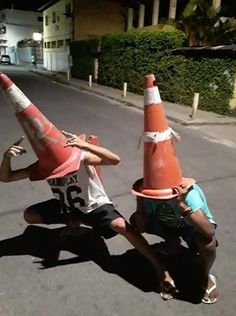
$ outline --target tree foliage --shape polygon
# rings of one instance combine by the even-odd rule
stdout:
[[[185,33],[187,44],[187,46],[209,46],[223,44],[230,44],[235,42],[236,38],[236,21],[232,18],[226,18],[222,17],[223,9],[215,9],[212,5],[212,0],[190,0],[184,9],[181,15],[179,20],[176,24],[177,28],[181,29]]]

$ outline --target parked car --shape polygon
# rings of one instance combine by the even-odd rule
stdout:
[[[0,63],[3,64],[11,64],[11,60],[9,55],[1,55],[0,59]]]

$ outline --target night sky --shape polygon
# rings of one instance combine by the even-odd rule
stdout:
[[[11,9],[13,4],[13,8],[16,9],[23,10],[36,11],[42,6],[50,1],[51,0],[0,0],[0,10],[3,9]]]
[[[40,8],[45,4],[49,2],[51,0],[0,0],[0,10],[3,9],[11,9],[13,4],[13,8],[16,9],[23,10],[36,11]],[[236,1],[230,0],[222,0],[221,3],[224,6],[230,6],[234,12],[232,12],[232,16],[236,14],[235,9],[236,11]],[[168,8],[169,0],[163,0],[161,1],[160,2],[160,7],[164,10],[166,11],[166,16],[168,12]],[[178,0],[178,7],[183,8],[189,0]],[[149,1],[145,0],[146,1],[143,0],[144,3],[149,3]],[[211,0],[207,0],[211,2],[213,1]],[[51,2],[56,2],[52,0],[51,1]],[[150,3],[152,2],[151,0]]]

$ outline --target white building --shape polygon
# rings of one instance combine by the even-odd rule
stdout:
[[[27,11],[11,9],[5,9],[0,11],[0,55],[6,54],[11,56],[11,63],[19,63],[17,51],[17,43],[22,40],[27,39],[32,39],[33,33],[36,32],[42,32],[43,24],[43,20],[42,13],[40,12]],[[26,59],[31,58],[31,56],[27,57]],[[31,52],[28,53],[31,54]]]
[[[73,0],[57,0],[53,1],[50,1],[43,6],[43,7],[38,10],[43,10],[43,15],[44,25],[43,29],[44,49],[44,68],[45,68],[51,71],[62,72],[67,72],[70,67],[70,43],[72,39],[73,28],[72,21],[73,4]]]

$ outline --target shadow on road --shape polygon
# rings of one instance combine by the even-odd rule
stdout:
[[[103,238],[99,237],[92,229],[85,227],[81,227],[78,229],[65,227],[50,229],[44,227],[29,225],[21,235],[0,241],[0,256],[27,255],[31,255],[42,259],[41,264],[41,269],[45,269],[52,268],[56,266],[73,264],[92,260],[106,272],[116,274],[131,284],[145,292],[158,292],[156,284],[156,277],[152,266],[147,259],[140,254],[136,249],[131,249],[120,255],[110,255]],[[161,256],[172,276],[179,291],[175,298],[179,300],[184,300],[195,304],[200,303],[203,294],[201,289],[203,285],[198,281],[201,279],[197,267],[197,257],[193,255],[183,246],[183,251],[179,254],[175,256]],[[67,251],[77,256],[67,259],[58,260],[61,249]]]

